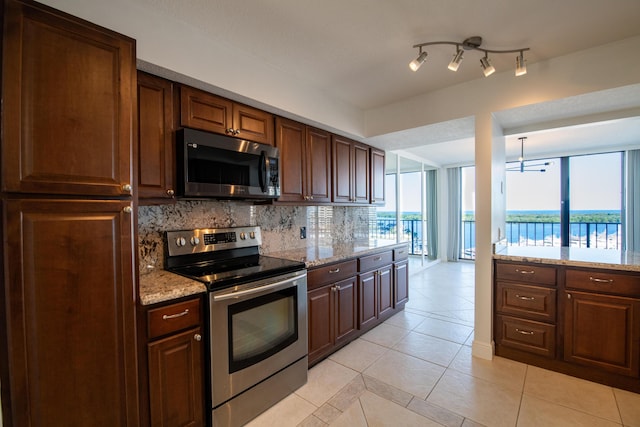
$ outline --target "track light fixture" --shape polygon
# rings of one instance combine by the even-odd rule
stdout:
[[[419,49],[419,56],[409,64],[412,71],[417,71],[426,60],[427,56],[427,52],[422,50],[424,46],[445,44],[456,46],[456,52],[451,62],[449,63],[448,68],[453,71],[457,71],[463,58],[463,54],[464,50],[478,50],[486,54],[480,59],[482,71],[486,77],[494,73],[495,69],[492,65],[487,54],[520,53],[516,58],[516,68],[515,75],[520,76],[527,73],[526,64],[524,57],[524,51],[528,51],[530,48],[523,48],[508,50],[494,50],[481,48],[482,38],[478,36],[474,36],[466,39],[462,42],[444,41],[427,42],[414,45],[413,47]]]

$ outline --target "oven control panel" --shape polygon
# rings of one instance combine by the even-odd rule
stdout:
[[[261,236],[260,227],[254,226],[246,227],[194,229],[190,230],[167,231],[165,234],[167,251],[169,256],[192,254],[239,248],[250,247],[254,246],[259,247],[261,244]]]

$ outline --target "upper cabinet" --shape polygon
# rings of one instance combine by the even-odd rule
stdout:
[[[371,195],[370,202],[373,204],[384,204],[385,200],[385,152],[382,150],[371,148]]]
[[[370,172],[369,163],[370,157],[369,150],[369,146],[334,134],[333,139],[333,201],[337,203],[347,203],[368,204],[370,200],[369,188],[370,184]]]
[[[144,204],[143,199],[173,199],[175,195],[175,183],[174,173],[175,167],[174,120],[174,84],[170,81],[138,71],[138,196]]]
[[[235,103],[230,100],[187,86],[180,86],[180,125],[186,127],[223,134],[265,144],[274,145],[274,117],[270,113],[241,104]]]
[[[2,127],[3,131],[2,152],[2,190],[8,192],[109,196],[129,195],[132,190],[132,168],[133,112],[135,96],[135,41],[106,29],[86,23],[44,7],[12,1],[5,4],[2,87],[3,101]]]
[[[294,121],[278,117],[276,121],[276,146],[280,150],[281,166],[281,195],[278,200],[284,202],[313,203],[326,203],[331,202],[331,136],[329,132],[307,126]]]

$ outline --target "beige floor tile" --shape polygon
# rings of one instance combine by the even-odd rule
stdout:
[[[245,426],[250,427],[293,427],[302,422],[317,409],[316,407],[304,399],[294,394],[292,394],[287,397],[253,420]]]
[[[330,360],[326,359],[309,370],[307,383],[294,393],[312,403],[317,407],[321,406],[335,394],[357,376],[358,372]]]
[[[445,368],[435,364],[401,353],[394,350],[390,350],[363,372],[363,374],[374,378],[406,392],[425,399],[443,373]]]
[[[618,405],[622,419],[623,425],[630,427],[640,427],[640,394],[630,392],[618,389],[614,389],[614,395]]]
[[[573,409],[546,401],[529,395],[524,395],[522,401],[520,412],[518,419],[518,427],[560,426],[564,427],[619,427],[619,424]]]
[[[447,367],[455,357],[463,345],[449,341],[415,332],[411,332],[398,343],[393,348],[399,351],[421,359]]]
[[[406,310],[402,310],[402,311],[396,314],[383,323],[395,326],[410,330],[414,328],[422,322],[426,317],[418,314],[412,313]]]
[[[409,404],[407,408],[419,414],[437,422],[442,425],[448,427],[460,427],[464,419],[465,418],[439,406],[433,404],[421,399],[414,397]]]
[[[379,345],[390,348],[396,344],[405,336],[410,332],[408,330],[391,325],[383,323],[361,336],[361,338]]]
[[[366,419],[368,427],[382,427],[389,426],[400,427],[405,426],[409,427],[416,426],[428,426],[439,427],[439,424],[401,406],[382,398],[370,392],[366,392],[360,398],[360,403]]]
[[[419,325],[413,329],[413,331],[462,344],[466,342],[473,330],[471,327],[452,322],[434,318],[427,318]]]
[[[514,427],[516,423],[521,394],[512,390],[506,389],[486,381],[454,370],[448,369],[429,396],[427,401],[480,423],[490,426],[503,427]]]
[[[526,364],[495,356],[493,360],[487,360],[478,358],[472,356],[472,349],[464,345],[449,366],[452,369],[475,377],[480,378],[505,388],[509,388],[522,393],[527,369]]]
[[[341,411],[344,411],[366,391],[365,383],[362,375],[358,375],[329,400],[327,403]]]
[[[365,417],[364,413],[359,400],[357,400],[350,405],[337,419],[330,424],[331,427],[368,427],[367,421]]]
[[[612,388],[607,386],[535,367],[528,366],[524,388],[524,394],[534,396],[553,403],[575,409],[605,419],[620,423],[620,415],[617,407]]]
[[[332,355],[328,358],[334,361],[359,372],[362,372],[386,352],[390,350],[389,349],[375,343],[358,338],[347,345],[337,352]]]

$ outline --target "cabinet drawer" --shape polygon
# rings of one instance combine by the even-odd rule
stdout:
[[[358,271],[362,272],[371,270],[376,269],[382,266],[387,265],[392,263],[393,257],[393,251],[388,251],[372,255],[362,257],[358,259]]]
[[[398,248],[393,250],[393,261],[397,261],[407,259],[408,257],[408,249],[409,248],[406,247],[402,248]]]
[[[552,285],[556,285],[556,268],[531,264],[524,264],[506,263],[496,262],[496,276],[497,280],[506,280],[515,281],[523,283],[528,283]]]
[[[496,332],[498,344],[505,346],[551,358],[555,358],[556,338],[556,328],[554,325],[533,321],[498,315],[497,320]]]
[[[348,261],[324,266],[308,270],[308,288],[309,290],[317,288],[329,283],[334,283],[356,275],[357,269],[357,264],[355,259]]]
[[[147,315],[148,325],[148,337],[151,339],[177,331],[190,327],[197,326],[200,324],[201,314],[200,316],[201,308],[200,298],[169,305],[149,310]]]
[[[640,275],[619,273],[606,270],[584,270],[566,269],[566,287],[572,289],[585,290],[599,292],[616,294],[633,297],[640,298]]]
[[[498,282],[496,290],[496,309],[501,313],[527,317],[552,323],[555,323],[556,317],[556,289],[533,286]]]

